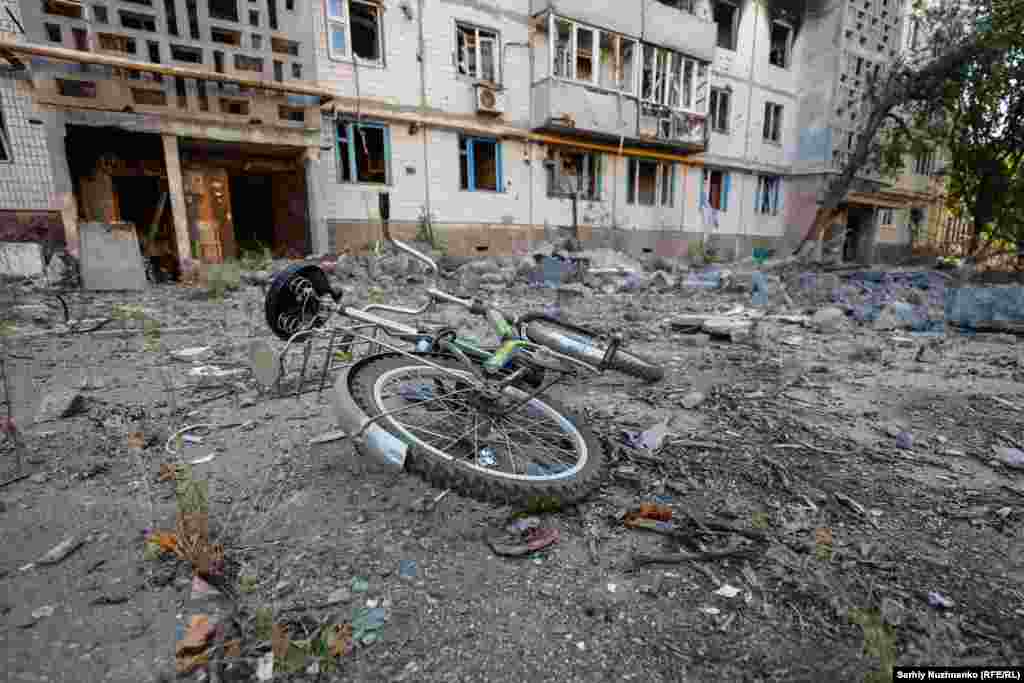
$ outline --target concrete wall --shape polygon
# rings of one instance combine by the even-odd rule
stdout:
[[[66,219],[73,221],[73,203],[70,199],[70,185],[54,176],[63,160],[61,139],[52,125],[53,115],[40,110],[33,101],[31,89],[25,81],[14,77],[12,73],[0,74],[0,111],[9,146],[10,159],[0,162],[0,232],[4,239],[15,239],[61,241],[64,237],[60,228]],[[21,11],[17,0],[0,0],[0,35],[17,39],[21,34],[8,12],[21,21]]]
[[[197,0],[199,38],[192,38],[185,0],[174,0],[178,36],[168,34],[168,20],[163,0],[155,1],[149,6],[134,3],[85,3],[84,20],[67,19],[43,12],[43,4],[37,0],[22,0],[23,22],[32,42],[76,48],[71,27],[89,29],[89,46],[92,51],[103,52],[95,33],[106,33],[132,37],[137,42],[135,55],[116,52],[108,53],[149,62],[149,41],[158,43],[161,63],[214,70],[214,51],[224,52],[224,73],[268,80],[274,79],[273,64],[275,60],[283,62],[284,80],[310,80],[314,62],[311,9],[309,2],[295,1],[292,10],[287,10],[284,0],[277,2],[277,29],[270,28],[267,4],[237,0],[239,22],[211,18],[206,0]],[[156,32],[123,27],[119,14],[121,10],[154,18]],[[202,49],[202,63],[180,62],[171,59],[171,44]],[[298,57],[272,51],[272,36],[300,42]],[[241,43],[238,47],[211,40],[212,27],[241,33]],[[262,71],[238,70],[235,65],[235,54],[263,59]],[[62,39],[59,44],[49,40],[45,28],[46,22],[62,26]],[[97,4],[107,7],[108,23],[104,24],[96,20],[93,7]],[[300,65],[302,72],[300,79],[293,78],[292,64]],[[250,10],[258,12],[258,25],[252,26],[249,19]],[[260,36],[260,47],[253,47],[252,35]]]

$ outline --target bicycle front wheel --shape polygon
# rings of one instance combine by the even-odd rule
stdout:
[[[591,364],[599,366],[603,362],[609,347],[608,343],[600,340],[596,335],[588,334],[581,330],[571,329],[552,321],[539,319],[530,321],[526,326],[526,336],[531,341]],[[640,355],[620,348],[616,350],[607,367],[650,382],[660,381],[664,376],[664,369]]]
[[[489,394],[474,386],[473,376],[453,359],[439,355],[426,356],[438,369],[401,355],[386,355],[360,366],[350,376],[349,387],[353,399],[370,418],[383,415],[377,423],[410,446],[406,467],[439,488],[450,488],[480,500],[507,503],[542,501],[573,502],[586,496],[599,482],[604,464],[603,450],[589,430],[565,409],[547,397],[533,396],[521,387],[505,386],[499,395]]]

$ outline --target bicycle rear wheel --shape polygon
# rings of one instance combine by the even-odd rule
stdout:
[[[525,324],[527,339],[536,343],[594,365],[600,366],[604,360],[610,345],[603,341],[595,334],[587,332],[579,328],[571,328],[551,319],[535,318]],[[655,382],[664,378],[664,370],[642,355],[619,348],[615,350],[607,367],[650,382]]]
[[[388,355],[367,362],[352,373],[348,383],[352,398],[370,418],[382,415],[377,424],[411,446],[406,461],[407,468],[440,488],[450,488],[477,499],[505,504],[539,501],[573,502],[585,496],[597,485],[605,462],[601,445],[581,422],[571,417],[571,413],[547,397],[535,396],[516,386],[506,386],[497,398],[485,395],[472,385],[472,376],[457,361],[435,354],[426,358],[443,369],[434,368],[402,355]]]

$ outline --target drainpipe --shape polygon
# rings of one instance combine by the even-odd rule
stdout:
[[[418,0],[417,16],[418,26],[418,54],[420,85],[420,111],[425,113],[427,105],[426,74],[424,42],[424,29],[423,22],[424,0]],[[432,210],[430,188],[430,168],[429,139],[427,126],[423,125],[421,129],[422,141],[423,145],[425,202],[425,219],[429,238],[434,236],[432,221]]]
[[[754,0],[754,33],[752,45],[751,61],[748,80],[751,85],[751,89],[748,95],[747,124],[747,134],[745,140],[744,162],[749,162],[749,152],[751,132],[752,99],[754,67],[757,54],[756,49],[759,30],[759,15],[760,3]],[[736,236],[735,253],[737,257],[739,253],[740,237],[739,231]],[[741,229],[746,233],[745,226],[740,225]],[[741,206],[741,221],[743,211]]]

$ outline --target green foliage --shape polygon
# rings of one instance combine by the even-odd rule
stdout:
[[[241,279],[242,269],[238,262],[226,262],[221,264],[212,264],[205,266],[206,270],[205,278],[207,290],[211,297],[217,299],[222,299],[228,290],[238,290],[241,286]]]
[[[239,264],[242,270],[250,271],[268,270],[272,265],[273,257],[270,247],[260,242],[256,242],[253,249],[242,249]]]
[[[865,683],[888,683],[893,680],[893,669],[896,658],[896,645],[894,629],[890,625],[886,624],[877,610],[870,610],[852,609],[849,613],[850,622],[861,626],[864,636],[864,652],[870,656],[879,659],[879,669],[865,676]]]

